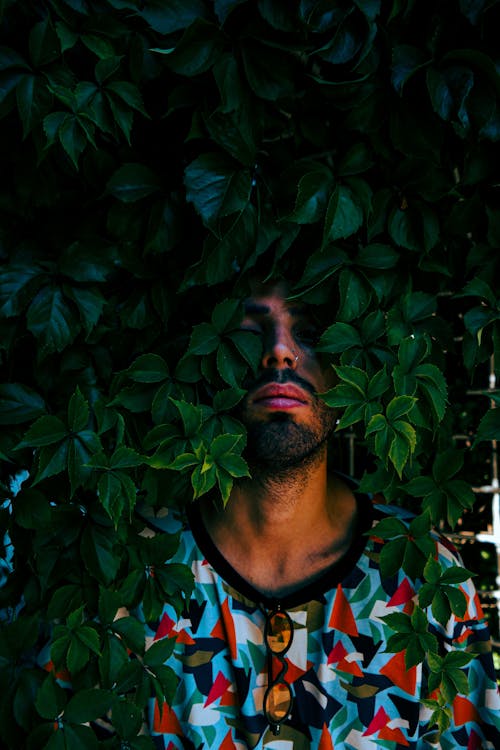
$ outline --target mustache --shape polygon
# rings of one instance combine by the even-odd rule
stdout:
[[[256,390],[261,387],[271,383],[276,383],[282,385],[289,383],[294,384],[306,391],[313,396],[317,395],[315,388],[306,380],[298,375],[292,370],[275,370],[269,369],[262,373],[256,380],[245,384],[245,386],[249,392]]]

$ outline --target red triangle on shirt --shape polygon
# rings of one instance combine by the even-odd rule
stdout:
[[[222,672],[219,672],[211,688],[207,697],[204,705],[205,707],[209,705],[218,699],[221,698],[231,684],[230,680],[225,677]]]
[[[221,616],[209,635],[213,638],[218,638],[227,644],[229,648],[231,659],[236,661],[237,657],[237,650],[236,637],[234,623],[229,607],[228,599],[226,598],[221,607]]]
[[[342,660],[348,653],[341,641],[337,642],[332,650],[328,656],[327,663],[329,664],[336,663]]]
[[[389,602],[387,606],[395,606],[405,604],[411,600],[415,595],[415,591],[411,586],[407,578],[405,577],[392,597]]]
[[[169,617],[168,613],[164,613],[159,624],[156,632],[154,638],[155,641],[166,636],[171,634],[175,624],[173,619]]]
[[[350,605],[343,591],[341,584],[338,584],[334,604],[329,623],[329,627],[352,636],[358,636],[358,631],[353,613]]]
[[[389,717],[385,711],[383,707],[380,707],[367,728],[363,734],[363,736],[367,736],[373,734],[377,732],[382,728],[386,726],[389,720]]]
[[[410,694],[414,694],[416,687],[416,680],[417,674],[416,667],[412,667],[407,671],[405,664],[405,652],[404,650],[395,654],[380,671],[381,674],[387,677],[398,687]]]

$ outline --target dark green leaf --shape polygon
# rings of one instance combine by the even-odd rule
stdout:
[[[20,424],[35,419],[45,412],[46,409],[44,399],[32,389],[20,383],[5,383],[0,385],[0,424]]]
[[[39,491],[31,489],[21,489],[16,496],[13,505],[16,521],[21,527],[29,529],[39,529],[49,524],[51,519],[51,512],[48,498]]]
[[[49,674],[44,681],[37,695],[35,702],[35,706],[39,714],[44,718],[51,720],[55,720],[64,708],[66,704],[66,695],[64,690],[58,685],[53,676]]]
[[[64,716],[67,721],[73,722],[78,724],[92,721],[104,715],[111,706],[113,699],[113,693],[97,688],[82,690],[76,695],[71,698],[65,709]]]
[[[428,59],[422,49],[409,45],[403,44],[395,47],[392,54],[392,84],[397,92],[402,95],[404,86],[409,79],[413,75],[420,69],[426,66]]]
[[[321,219],[324,215],[329,197],[333,179],[331,174],[326,170],[307,172],[299,181],[294,210],[287,216],[287,220],[303,224],[313,223]]]
[[[38,339],[43,353],[51,353],[55,351],[60,352],[72,342],[80,330],[80,326],[70,308],[67,304],[61,290],[56,287],[46,286],[36,295],[28,310],[27,317],[27,326]]]
[[[500,408],[493,408],[484,415],[479,423],[476,435],[475,443],[492,440],[500,440]]]
[[[242,172],[243,180],[237,178],[240,174],[235,163],[223,154],[205,153],[189,164],[185,171],[186,198],[193,203],[199,215],[208,226],[212,226],[218,218],[243,210],[248,202],[251,188],[251,175],[246,171]]]
[[[275,49],[255,39],[251,40],[247,38],[242,46],[243,61],[246,76],[251,89],[258,97],[273,101],[291,93],[293,89],[293,76],[296,65],[296,59],[283,50]]]
[[[109,531],[96,526],[88,526],[83,533],[80,547],[85,566],[89,573],[105,585],[109,585],[114,579],[117,573],[121,561],[114,543],[113,535]]]
[[[78,387],[69,402],[68,409],[68,427],[73,432],[78,432],[85,429],[88,423],[90,411],[86,400]]]
[[[36,24],[32,27],[29,39],[29,45],[30,55],[33,65],[37,68],[54,61],[60,55],[59,41],[51,22],[49,14],[44,19]]]
[[[167,378],[169,374],[167,365],[164,359],[158,355],[154,354],[145,354],[137,358],[130,366],[127,371],[128,376],[133,380],[137,382],[148,383],[157,383],[161,382]]]
[[[361,346],[362,342],[358,331],[351,325],[347,323],[340,322],[335,323],[326,330],[322,336],[316,348],[318,352],[326,352],[337,353],[345,351],[352,347]]]
[[[38,419],[29,429],[21,442],[20,447],[30,446],[35,447],[39,447],[51,445],[59,442],[67,436],[68,431],[66,425],[58,418],[50,415],[46,415]]]
[[[125,203],[132,203],[142,199],[158,191],[160,183],[156,174],[148,167],[139,163],[127,163],[120,167],[112,176],[107,184],[107,189],[109,193],[119,200]]]
[[[353,193],[347,186],[339,185],[335,189],[329,201],[326,214],[323,238],[323,244],[325,245],[329,242],[333,242],[338,239],[348,237],[353,234],[361,227],[363,220],[363,212]]]
[[[185,32],[179,43],[174,48],[167,51],[167,63],[176,73],[187,76],[196,76],[208,70],[216,62],[223,43],[218,27],[214,24],[198,18]]]
[[[142,713],[132,702],[125,700],[115,701],[113,706],[112,715],[113,726],[123,740],[128,740],[131,750],[135,750],[136,744],[137,735],[143,722],[143,717]]]
[[[94,732],[89,726],[81,726],[72,724],[68,724],[64,729],[65,741],[64,750],[66,750],[70,747],[74,750],[98,750],[98,742]],[[55,736],[63,735],[63,731],[58,731]]]
[[[204,3],[200,0],[149,0],[142,8],[139,13],[155,31],[162,35],[166,35],[186,28],[199,18],[203,18],[208,14]]]
[[[171,655],[175,645],[175,638],[164,638],[154,642],[146,651],[144,657],[144,663],[148,666],[154,668],[165,664]]]

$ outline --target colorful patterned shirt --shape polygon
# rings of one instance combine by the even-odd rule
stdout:
[[[464,669],[468,676],[470,692],[453,700],[453,723],[437,742],[429,723],[430,711],[420,701],[427,696],[426,683],[427,668],[421,664],[405,670],[405,652],[393,653],[386,651],[387,640],[393,632],[382,619],[392,612],[411,613],[418,598],[419,582],[415,583],[402,571],[389,579],[382,579],[378,562],[383,541],[369,531],[379,518],[389,514],[411,521],[411,515],[396,507],[374,505],[367,497],[357,496],[360,524],[354,543],[346,555],[311,584],[278,601],[260,594],[229,565],[209,538],[195,504],[181,536],[181,545],[173,561],[188,564],[195,577],[195,588],[181,618],[168,604],[157,622],[148,625],[148,639],[176,638],[175,650],[168,663],[178,676],[178,687],[171,705],[160,710],[154,699],[151,708],[151,735],[160,750],[365,750],[439,747],[443,750],[500,749],[500,701],[494,673],[489,636],[473,583],[459,584],[467,600],[467,610],[463,618],[451,617],[445,629],[428,613],[431,628],[444,650],[465,649],[477,655]],[[294,628],[292,644],[284,657],[287,664],[286,678],[294,697],[291,715],[282,726],[279,736],[273,735],[263,713],[263,699],[269,677],[264,631],[266,614],[278,605],[290,615]],[[443,567],[461,563],[454,548],[446,540],[435,535],[436,555]],[[181,526],[171,513],[153,522],[153,527],[174,533]]]

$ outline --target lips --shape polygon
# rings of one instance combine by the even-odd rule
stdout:
[[[306,393],[300,388],[292,384],[284,384],[270,383],[258,389],[253,395],[251,399],[254,404],[261,405],[268,408],[283,409],[295,408],[307,404],[309,399]]]

